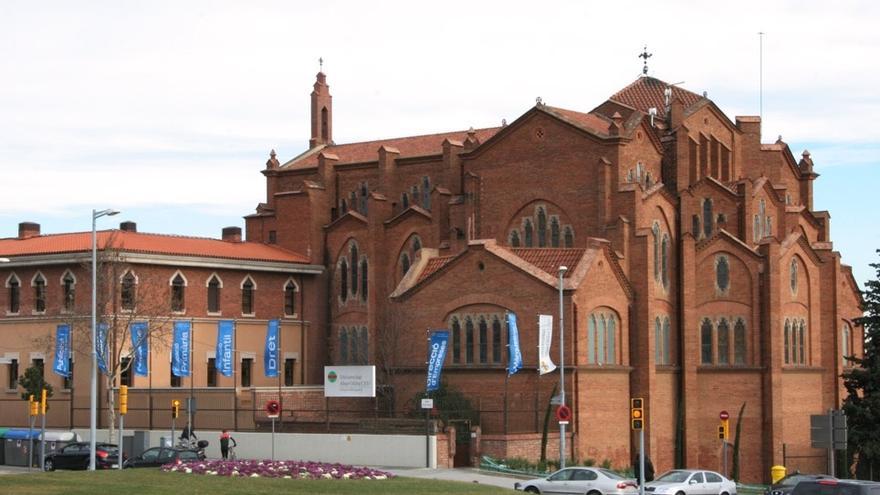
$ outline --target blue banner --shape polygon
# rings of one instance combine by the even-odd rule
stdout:
[[[106,358],[108,353],[108,341],[107,343],[108,324],[104,323],[98,323],[96,326],[96,340],[95,345],[99,370],[103,373],[109,375]]]
[[[215,361],[217,371],[224,376],[232,376],[234,359],[233,354],[234,332],[234,321],[230,320],[223,320],[218,322],[218,328]]]
[[[148,376],[149,343],[148,342],[148,326],[147,322],[134,322],[130,324],[130,331],[133,350],[133,368],[136,375],[143,376]]]
[[[266,377],[278,377],[278,359],[279,347],[278,343],[279,335],[279,320],[273,319],[268,322],[264,355],[264,368]]]
[[[185,377],[190,376],[191,372],[190,368],[191,340],[191,334],[192,330],[190,321],[174,321],[174,334],[172,354],[172,372],[174,376],[181,377]]]
[[[70,371],[69,367],[70,349],[70,326],[65,324],[57,325],[55,348],[55,354],[53,370],[55,373],[65,377],[69,377]]]
[[[508,371],[509,376],[514,374],[522,368],[523,362],[520,347],[517,323],[517,319],[515,313],[507,313],[508,335],[508,352],[509,356]]]
[[[439,388],[442,369],[444,363],[448,345],[449,335],[449,330],[438,330],[432,332],[430,338],[429,358],[427,374],[427,391],[429,392]]]

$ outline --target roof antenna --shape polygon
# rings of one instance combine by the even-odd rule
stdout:
[[[647,62],[648,58],[652,57],[653,54],[648,53],[647,51],[647,47],[645,44],[644,49],[644,51],[640,54],[638,56],[639,58],[643,58],[644,59],[643,68],[642,73],[643,71],[643,77],[647,76],[648,70]]]
[[[759,38],[759,116],[762,120],[763,112],[763,40],[764,32],[758,32]]]
[[[323,72],[323,58],[321,57],[319,57],[319,72]]]

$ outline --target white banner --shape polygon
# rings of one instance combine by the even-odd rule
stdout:
[[[555,370],[556,366],[552,361],[550,357],[550,349],[552,341],[552,329],[553,319],[552,315],[539,315],[539,374],[543,375],[551,372]]]
[[[375,366],[324,366],[324,379],[325,397],[375,397],[376,393],[375,378]]]

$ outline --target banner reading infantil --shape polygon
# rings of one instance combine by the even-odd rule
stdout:
[[[147,322],[133,322],[130,326],[130,331],[132,343],[134,350],[134,356],[133,366],[135,374],[141,376],[148,376],[148,355],[149,351],[148,342],[148,326]]]
[[[550,348],[552,341],[552,329],[553,319],[552,315],[539,315],[539,374],[543,375],[551,372],[555,370],[556,366],[552,361],[550,357]]]
[[[172,373],[178,377],[186,377],[190,376],[190,354],[191,332],[192,330],[190,321],[174,321],[174,334],[172,354]]]
[[[55,354],[53,369],[55,373],[65,377],[69,377],[70,335],[70,326],[66,324],[57,325],[56,335]]]
[[[438,330],[432,332],[430,337],[429,358],[427,374],[427,391],[429,392],[438,389],[440,385],[440,379],[443,366],[448,345],[449,334],[449,330]]]
[[[217,366],[217,371],[222,375],[228,377],[233,375],[233,363],[234,321],[230,320],[223,320],[218,322],[218,328],[216,349],[215,353]]]
[[[279,348],[278,344],[279,332],[279,320],[273,319],[268,322],[265,346],[264,355],[264,368],[266,377],[278,377],[278,360]]]
[[[508,372],[509,376],[514,374],[522,368],[523,364],[519,340],[516,313],[507,313],[508,335],[508,349],[509,357]]]

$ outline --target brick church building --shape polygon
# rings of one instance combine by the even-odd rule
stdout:
[[[720,469],[719,411],[730,411],[732,426],[741,421],[741,480],[763,480],[772,464],[822,471],[825,451],[810,448],[808,417],[837,407],[845,396],[840,377],[848,355],[861,355],[863,334],[852,322],[861,313],[859,287],[830,240],[830,213],[813,210],[813,161],[806,150],[797,159],[783,140],[762,145],[760,117],[729,118],[707,97],[644,75],[586,113],[554,107],[540,101],[514,121],[498,127],[344,144],[334,142],[332,100],[325,74],[319,72],[311,96],[311,137],[308,150],[282,163],[273,151],[264,170],[267,197],[246,220],[246,240],[156,240],[143,257],[144,270],[161,270],[171,291],[177,269],[196,293],[187,315],[209,324],[220,315],[202,306],[215,269],[231,295],[221,313],[257,322],[280,315],[296,345],[296,385],[321,384],[323,364],[376,364],[380,384],[399,414],[412,407],[411,399],[424,389],[428,331],[442,328],[452,332],[442,380],[447,388],[465,394],[478,416],[458,426],[480,426],[480,451],[500,456],[537,457],[548,399],[559,382],[559,373],[538,375],[538,314],[554,315],[553,359],[559,361],[558,321],[564,317],[566,399],[573,412],[568,443],[571,458],[628,466],[635,444],[628,416],[630,397],[644,397],[647,417],[646,445],[658,471],[673,467],[678,455],[685,466]],[[10,283],[32,284],[42,251],[15,249],[28,238],[0,240],[0,253],[13,261],[0,267],[7,289],[0,302],[9,308]],[[509,377],[507,373],[507,313],[517,314],[524,369]],[[243,315],[237,301],[250,275],[257,309]],[[32,322],[30,309],[0,315],[0,327]],[[300,311],[285,312],[285,288],[295,283]],[[252,344],[247,356],[260,360],[259,344]],[[46,236],[35,236],[52,250],[59,247]],[[64,279],[59,267],[46,280]],[[116,235],[142,237],[150,235],[118,231]]]

